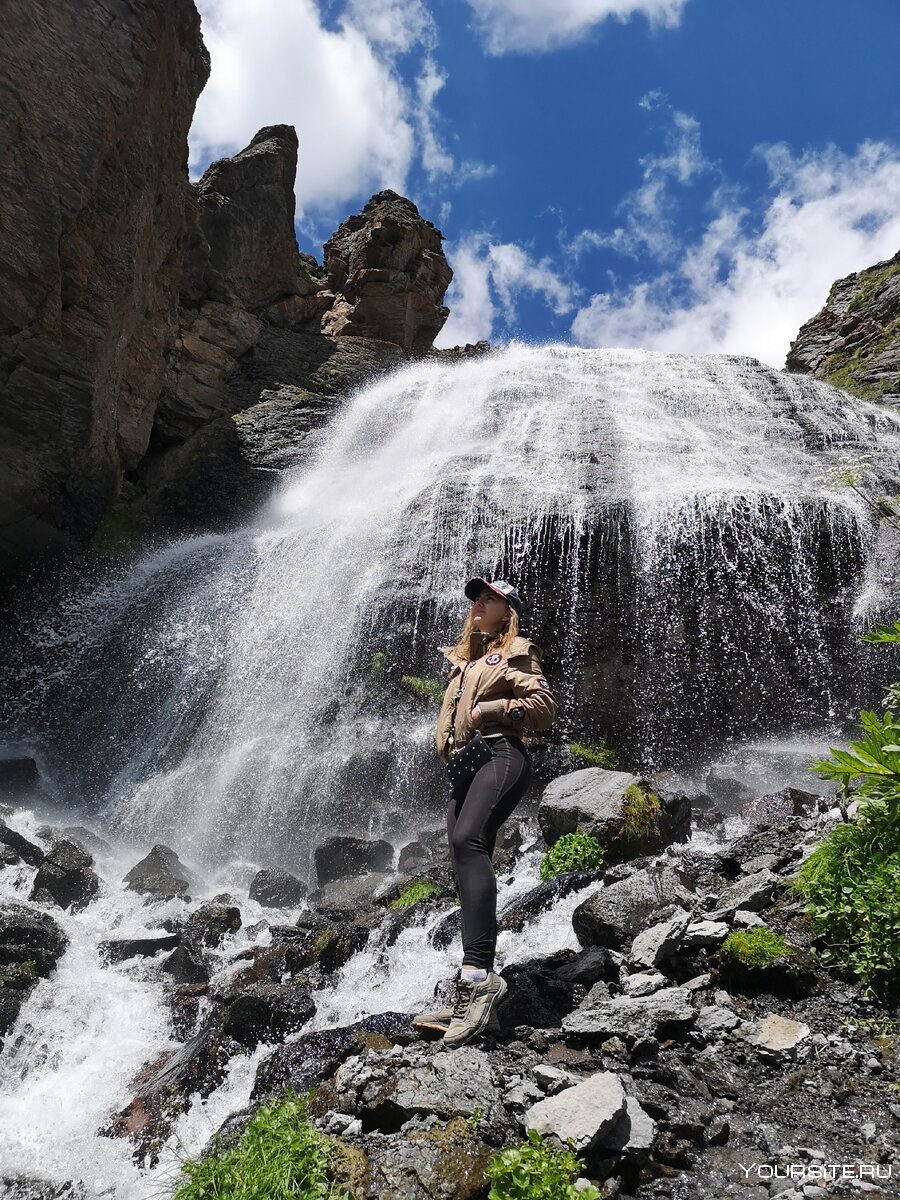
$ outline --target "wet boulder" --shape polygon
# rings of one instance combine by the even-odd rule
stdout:
[[[816,813],[818,807],[819,795],[791,787],[787,787],[778,792],[770,793],[747,802],[741,806],[741,814],[749,825],[779,825],[794,817],[810,816]]]
[[[22,1005],[39,977],[45,977],[50,974],[67,945],[67,938],[49,915],[18,904],[0,902],[0,1039],[6,1035],[15,1023]]]
[[[605,872],[601,869],[594,871],[576,871],[564,872],[538,884],[505,906],[498,916],[498,932],[509,931],[520,932],[543,912],[547,911],[559,900],[593,882],[598,882],[604,878]]]
[[[63,840],[56,843],[45,857],[35,877],[30,899],[40,902],[52,902],[62,908],[77,911],[85,907],[98,892],[100,880],[92,868],[93,860],[89,854],[71,841]]]
[[[587,990],[583,983],[559,974],[575,960],[575,952],[564,950],[543,959],[534,959],[510,965],[502,970],[501,974],[508,984],[508,992],[496,1013],[504,1029],[526,1025],[534,1028],[558,1028],[565,1016],[574,1010],[583,999]]]
[[[369,926],[338,913],[325,912],[321,913],[306,913],[301,915],[296,925],[299,935],[286,943],[286,961],[291,972],[295,973],[305,968],[314,967],[327,974],[339,969],[356,953],[363,949],[371,931]]]
[[[250,885],[249,898],[264,907],[295,907],[301,903],[307,891],[306,885],[288,872],[261,870],[256,875]]]
[[[676,906],[691,908],[695,896],[686,886],[680,873],[668,863],[659,862],[595,892],[579,905],[573,913],[573,926],[581,946],[603,946],[616,949],[631,941],[648,926],[671,914]]]
[[[369,873],[362,875],[354,875],[339,878],[323,885],[309,895],[309,903],[313,908],[355,913],[372,907],[393,876],[385,873]]]
[[[52,843],[64,839],[73,842],[82,849],[93,856],[100,854],[108,854],[112,851],[109,843],[91,830],[81,825],[56,828],[45,824],[35,831],[38,836]]]
[[[298,984],[283,984],[272,982],[262,982],[215,992],[215,999],[224,1006],[223,1030],[243,1046],[252,1048],[260,1043],[280,1040],[299,1030],[315,1015],[316,1007],[308,989]]]
[[[156,937],[127,939],[113,939],[101,942],[98,947],[101,956],[107,963],[114,965],[135,957],[152,957],[163,951],[171,951],[179,945],[181,939],[179,934],[167,934]]]
[[[189,915],[183,926],[183,935],[185,941],[197,946],[210,947],[220,947],[225,937],[238,931],[242,924],[240,910],[235,906],[214,901],[202,905]]]
[[[39,867],[43,861],[45,854],[42,849],[11,828],[4,822],[0,821],[0,844],[8,848],[17,858],[34,867]]]
[[[372,840],[349,836],[338,836],[330,838],[315,850],[314,859],[319,889],[332,881],[349,876],[361,876],[371,873],[382,873],[390,870],[393,859],[393,847],[386,840]]]
[[[133,890],[154,898],[166,899],[178,896],[187,899],[192,881],[190,873],[172,849],[157,843],[145,857],[129,870],[123,881]]]
[[[178,984],[199,984],[208,983],[210,978],[210,972],[204,961],[199,949],[193,945],[182,943],[177,946],[167,958],[163,961],[161,969]]]

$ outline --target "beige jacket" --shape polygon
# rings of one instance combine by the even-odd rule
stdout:
[[[543,650],[527,637],[516,637],[506,652],[494,651],[485,655],[481,649],[482,635],[474,634],[473,657],[468,663],[456,656],[453,647],[439,647],[452,666],[436,727],[435,744],[438,757],[446,764],[451,750],[451,716],[456,693],[463,677],[463,690],[456,711],[453,748],[460,749],[474,734],[476,729],[471,720],[471,709],[477,703],[482,715],[482,723],[477,727],[484,736],[497,733],[522,735],[528,732],[549,729],[555,719],[557,703],[548,683],[541,673],[540,661]],[[523,710],[520,718],[509,717],[510,710]]]

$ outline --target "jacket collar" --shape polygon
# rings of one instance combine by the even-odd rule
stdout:
[[[528,637],[517,636],[504,653],[504,657],[508,659],[527,654],[530,646],[534,645],[540,655],[541,651]],[[458,657],[453,646],[440,646],[440,651],[453,665],[462,665],[466,660]]]

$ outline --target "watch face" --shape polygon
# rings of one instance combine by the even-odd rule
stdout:
[[[515,721],[522,720],[524,716],[524,710],[520,707],[514,707],[509,710],[509,717]]]

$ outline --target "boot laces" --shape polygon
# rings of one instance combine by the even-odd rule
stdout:
[[[453,1019],[462,1020],[465,1016],[472,996],[477,985],[471,981],[459,979],[456,984],[456,988],[453,1009]]]

